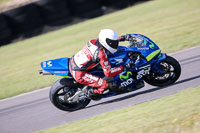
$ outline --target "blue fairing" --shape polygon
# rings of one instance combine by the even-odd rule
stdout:
[[[160,62],[166,58],[166,54],[162,53],[161,53],[160,49],[152,40],[147,37],[143,35],[137,34],[128,34],[135,38],[137,38],[137,46],[132,46],[128,47],[124,46],[120,46],[118,47],[118,51],[114,54],[108,55],[109,61],[112,67],[123,66],[131,61],[136,65],[131,70],[125,71],[114,77],[113,83],[114,82],[119,85],[128,88],[134,88],[134,84],[137,84],[137,82],[142,80],[143,75],[145,72],[149,72],[151,70],[159,74],[163,74],[163,71],[159,64]],[[45,61],[41,63],[41,65],[42,69],[53,74],[63,76],[71,76],[69,70],[68,66],[69,58],[65,57],[67,58],[62,58],[58,59]],[[144,57],[139,60],[130,60],[130,57],[127,55],[131,52],[136,53],[138,53]],[[91,72],[91,73],[98,76],[103,78],[104,74],[101,68],[95,68],[89,71]],[[136,76],[136,73],[140,73],[142,74],[137,77],[138,81],[132,79],[135,74]]]
[[[71,76],[70,72],[69,74],[69,69],[68,64],[69,58],[65,57],[66,58],[61,58],[52,60],[48,60],[48,61],[41,62],[41,65],[42,69],[48,72],[52,73],[56,75],[65,76]]]
[[[129,34],[136,38],[140,39],[141,41],[137,43],[143,43],[143,45],[135,47],[130,47],[120,46],[119,45],[118,50],[115,54],[108,56],[110,57],[121,58],[125,59],[124,58],[126,59],[127,58],[127,54],[125,53],[130,52],[136,52],[140,53],[146,58],[148,58],[149,55],[154,52],[158,50],[160,50],[160,48],[151,40],[147,37],[143,35],[137,34]]]

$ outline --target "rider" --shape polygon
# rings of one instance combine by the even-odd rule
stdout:
[[[71,74],[76,81],[81,84],[90,86],[96,88],[93,92],[95,94],[101,94],[105,92],[108,88],[112,87],[112,83],[107,83],[107,81],[106,80],[99,77],[91,74],[88,70],[89,70],[100,64],[106,77],[113,77],[124,71],[122,70],[128,66],[121,66],[113,68],[111,68],[111,66],[109,62],[107,54],[109,53],[114,54],[117,50],[119,42],[120,41],[122,41],[129,40],[129,36],[124,35],[120,36],[113,30],[109,29],[104,29],[102,30],[101,30],[97,39],[93,39],[88,42],[84,47],[84,48],[74,55],[70,60],[69,66]]]

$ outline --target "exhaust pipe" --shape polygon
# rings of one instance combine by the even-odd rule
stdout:
[[[38,70],[39,74],[46,75],[55,75],[51,73],[44,70]]]

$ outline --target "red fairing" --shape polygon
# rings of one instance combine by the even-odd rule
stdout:
[[[104,75],[108,77],[113,77],[117,75],[123,71],[123,67],[122,66],[113,68],[112,69],[108,59],[104,49],[102,47],[99,52],[99,55],[100,63],[104,72]]]

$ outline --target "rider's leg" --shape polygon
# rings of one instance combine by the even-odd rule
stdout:
[[[106,80],[103,79],[97,76],[93,75],[90,73],[86,71],[71,71],[72,74],[74,78],[77,82],[81,84],[90,86],[98,89],[93,91],[95,92],[94,93],[98,94],[102,94],[104,90],[106,90],[108,88],[108,84],[107,84]]]

